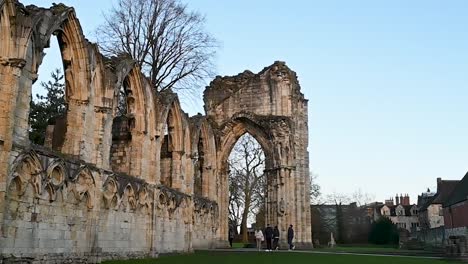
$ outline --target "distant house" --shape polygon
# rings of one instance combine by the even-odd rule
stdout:
[[[413,205],[410,204],[410,200],[408,195],[402,196],[397,195],[395,200],[397,204],[394,204],[394,199],[386,200],[384,204],[374,207],[374,214],[372,218],[375,221],[382,217],[386,217],[390,219],[399,229],[405,229],[411,232],[416,231],[419,226],[419,219],[418,215],[419,213],[417,205],[413,204]]]
[[[458,180],[442,180],[441,178],[437,178],[437,192],[433,195],[429,197],[427,195],[423,204],[419,206],[419,220],[421,229],[431,229],[440,227],[444,225],[444,221],[443,204],[449,197],[459,182]]]
[[[405,205],[400,204],[392,206],[385,205],[381,208],[382,216],[388,217],[399,229],[405,229],[411,232],[416,230],[419,226],[418,209],[415,204],[411,205]]]
[[[464,177],[455,187],[453,191],[443,205],[443,211],[447,237],[452,236],[464,236],[468,238],[468,172]]]

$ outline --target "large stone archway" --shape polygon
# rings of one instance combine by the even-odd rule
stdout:
[[[265,174],[267,178],[266,207],[266,223],[273,225],[278,225],[281,233],[280,242],[286,244],[287,228],[292,224],[295,230],[295,241],[299,247],[312,247],[309,201],[309,181],[310,183],[308,153],[307,102],[300,90],[296,74],[287,67],[284,62],[276,62],[257,74],[247,71],[232,77],[217,77],[204,92],[205,109],[208,119],[214,129],[217,142],[217,155],[218,176],[220,183],[218,202],[220,206],[220,222],[219,235],[222,241],[226,239],[228,229],[227,212],[228,201],[227,194],[227,187],[228,170],[226,161],[233,146],[239,137],[247,132],[254,136],[261,145],[265,153],[266,161],[266,167]]]

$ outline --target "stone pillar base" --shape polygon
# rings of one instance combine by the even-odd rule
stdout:
[[[212,247],[210,248],[219,249],[223,249],[230,248],[229,242],[227,241],[221,240],[217,240],[212,243]]]
[[[298,242],[296,244],[293,240],[293,243],[295,247],[295,249],[306,250],[310,250],[314,248],[312,242]]]
[[[149,257],[152,258],[158,258],[159,257],[159,253],[155,250],[151,250],[149,254]]]

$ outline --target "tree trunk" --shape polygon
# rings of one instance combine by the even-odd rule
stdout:
[[[245,203],[244,211],[243,211],[241,224],[242,240],[243,243],[248,243],[248,233],[247,226],[248,214],[250,206],[250,198],[247,197]]]

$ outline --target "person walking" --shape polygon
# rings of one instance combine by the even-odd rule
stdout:
[[[234,236],[234,232],[232,228],[229,228],[228,237],[229,243],[231,248],[233,247],[232,243],[233,243]]]
[[[273,234],[273,230],[268,223],[267,226],[265,230],[265,238],[267,246],[266,252],[267,251],[271,251],[272,249],[272,242]]]
[[[295,249],[295,247],[292,242],[294,237],[294,234],[293,225],[290,225],[288,229],[287,238],[289,247],[289,251]]]
[[[273,246],[274,250],[278,250],[279,248],[279,238],[280,234],[279,230],[277,226],[275,226],[273,232]]]
[[[264,236],[262,231],[260,230],[262,229],[257,229],[256,233],[255,231],[255,236],[257,244],[257,248],[259,252],[260,251],[262,246],[262,242],[264,241]]]

